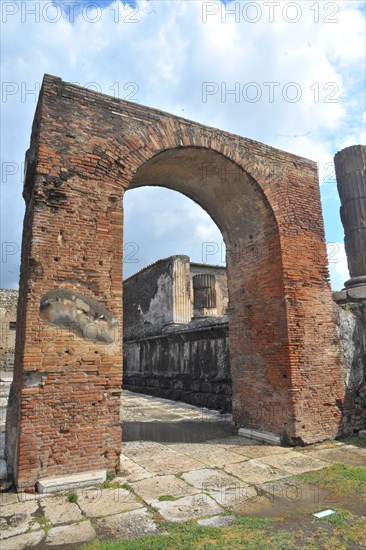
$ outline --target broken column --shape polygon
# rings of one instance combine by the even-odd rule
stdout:
[[[366,147],[361,145],[355,145],[346,148],[337,153],[334,159],[338,190],[341,201],[340,213],[345,233],[345,246],[350,274],[351,278],[344,283],[350,297],[366,298]]]

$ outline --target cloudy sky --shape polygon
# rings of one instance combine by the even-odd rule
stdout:
[[[334,289],[340,289],[348,276],[333,163],[334,153],[347,146],[365,142],[364,130],[365,124],[365,9],[363,1],[252,1],[230,2],[191,0],[138,1],[104,0],[49,0],[5,1],[1,3],[2,42],[1,47],[2,86],[1,103],[1,287],[18,288],[20,247],[24,206],[21,194],[24,154],[29,144],[30,131],[38,94],[44,72],[104,93],[157,108],[301,155],[318,162],[331,280]],[[225,263],[225,250],[220,232],[205,212],[188,198],[168,190],[147,187],[127,192],[125,198],[125,252],[124,275],[128,276],[156,259],[179,253],[188,254],[194,262]]]

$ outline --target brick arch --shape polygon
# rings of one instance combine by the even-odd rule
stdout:
[[[229,157],[206,147],[194,147],[190,146],[164,150],[141,164],[132,177],[129,189],[143,186],[160,185],[182,193],[198,203],[211,217],[221,231],[227,250],[229,309],[230,360],[233,383],[233,417],[248,427],[259,428],[278,433],[287,432],[290,422],[279,413],[275,419],[262,413],[263,407],[271,407],[273,403],[273,394],[277,392],[277,406],[280,412],[292,408],[286,392],[293,382],[288,367],[289,359],[286,309],[284,299],[283,270],[281,261],[279,231],[276,217],[262,190],[254,179]],[[281,374],[277,373],[281,364]]]
[[[248,139],[217,130],[153,109],[99,94],[45,75],[32,130],[31,145],[27,153],[24,192],[26,211],[24,222],[14,381],[9,401],[6,451],[9,469],[19,487],[33,487],[38,478],[92,470],[118,468],[121,445],[120,406],[122,378],[122,290],[123,196],[125,189],[141,184],[175,180],[175,187],[202,204],[221,229],[228,246],[228,271],[230,302],[230,346],[234,383],[233,413],[238,427],[269,431],[298,443],[318,441],[337,434],[341,418],[340,404],[344,394],[329,281],[316,163]],[[197,182],[197,162],[208,162],[213,169],[204,182]],[[238,176],[218,177],[217,167],[239,167]],[[196,170],[192,172],[192,160],[195,156]]]

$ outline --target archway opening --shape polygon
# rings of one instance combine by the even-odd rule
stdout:
[[[163,151],[143,164],[135,173],[128,189],[144,187],[162,187],[179,192],[201,206],[216,225],[222,236],[221,242],[208,245],[209,241],[204,241],[204,251],[219,251],[222,242],[226,242],[228,303],[226,308],[230,346],[230,373],[233,377],[233,414],[238,425],[256,426],[258,422],[258,409],[266,406],[273,398],[273,385],[277,383],[270,372],[271,356],[281,345],[279,332],[283,318],[283,292],[279,254],[273,252],[279,236],[273,213],[254,179],[227,158],[209,149],[188,147]],[[218,285],[206,267],[194,276],[187,267],[188,257],[176,255],[148,267],[124,281],[124,371],[125,387],[136,391],[138,385],[147,383],[146,371],[161,357],[160,367],[162,374],[160,380],[152,378],[147,393],[184,400],[186,389],[176,377],[174,371],[178,357],[185,356],[189,359],[181,364],[190,364],[194,346],[184,341],[186,336],[179,325],[194,320],[199,314],[198,306],[201,300],[201,313],[215,307]],[[191,376],[191,402],[225,411],[229,408],[220,390],[210,388],[204,401],[199,402],[202,386]],[[129,233],[124,245],[125,253],[139,252],[139,243]],[[160,315],[161,334],[150,334],[151,321]],[[218,366],[220,359],[215,358],[215,368],[210,368],[217,383],[223,377]],[[134,298],[148,286],[151,300],[143,291],[144,306]],[[266,419],[260,418],[260,424],[273,427],[273,414]],[[173,365],[171,381],[167,382],[169,368],[163,366],[169,356],[172,360],[166,364]],[[158,222],[164,227],[164,216],[175,218],[167,207]],[[171,303],[164,302],[163,295],[167,290],[172,293]],[[161,385],[177,384],[176,393]],[[191,296],[188,301],[183,298],[185,290],[190,287]],[[160,313],[162,305],[173,312],[169,315]],[[197,352],[198,362],[205,352],[203,348]],[[174,294],[174,278],[177,282],[178,294]],[[175,343],[173,335],[179,336],[180,344]],[[280,393],[283,388],[279,383],[277,389]],[[278,421],[282,426],[283,418]]]
[[[123,406],[122,410],[124,441],[143,440],[183,442],[204,440],[236,433],[231,421],[232,389],[230,366],[227,311],[228,305],[228,293],[225,244],[220,231],[208,214],[196,203],[177,191],[159,187],[144,187],[128,191],[124,198],[125,231],[124,236],[124,279]]]

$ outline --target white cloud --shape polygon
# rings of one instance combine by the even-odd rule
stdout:
[[[340,290],[344,288],[344,284],[350,277],[347,262],[347,258],[343,241],[342,242],[328,243],[327,248],[330,275],[331,285],[333,290]]]
[[[215,236],[215,229],[213,225],[209,223],[197,223],[194,229],[194,232],[195,236],[203,241],[207,241]]]

